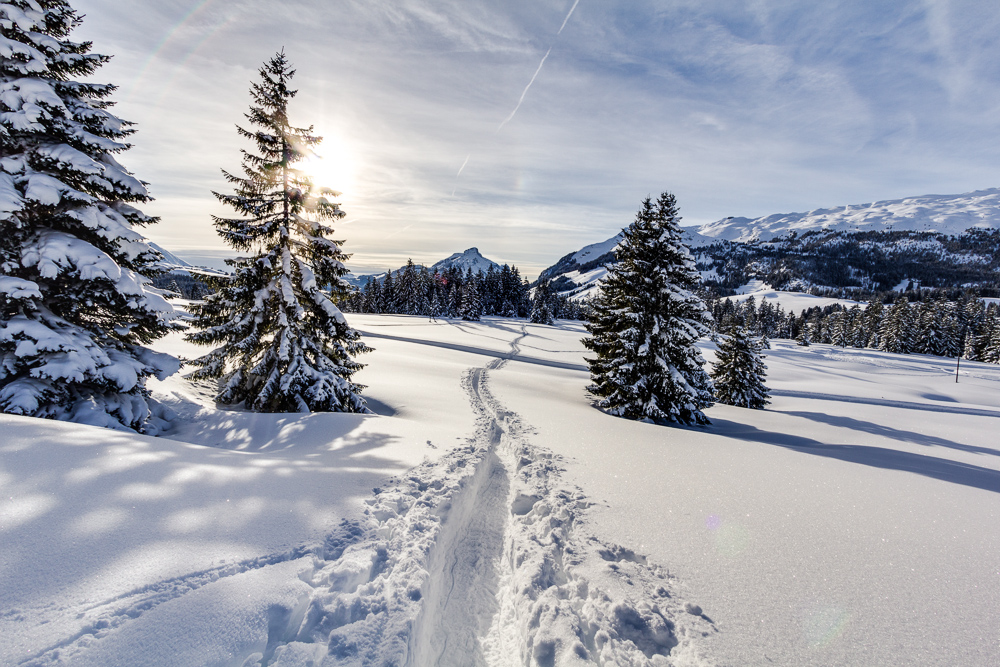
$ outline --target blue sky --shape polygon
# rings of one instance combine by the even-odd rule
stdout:
[[[705,223],[731,215],[750,217],[932,193],[958,193],[996,186],[1000,155],[1000,6],[978,0],[879,1],[707,0],[600,2],[593,0],[313,0],[74,0],[86,18],[74,37],[94,40],[96,51],[115,56],[98,78],[119,85],[117,113],[139,125],[133,148],[121,161],[149,184],[157,201],[145,210],[163,219],[148,235],[169,248],[201,258],[224,252],[208,216],[222,211],[210,191],[226,189],[219,169],[237,170],[243,142],[233,129],[250,103],[247,90],[260,64],[283,46],[298,71],[292,118],[325,136],[319,173],[328,185],[342,191],[347,218],[336,228],[358,273],[399,266],[408,258],[429,263],[474,245],[492,259],[514,263],[531,275],[584,244],[605,240],[629,222],[643,197],[666,190],[677,195],[685,225]]]

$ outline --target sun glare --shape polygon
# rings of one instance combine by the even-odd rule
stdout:
[[[300,163],[300,167],[312,180],[314,185],[319,188],[329,188],[342,193],[341,199],[350,198],[355,191],[355,174],[357,162],[351,146],[335,131],[317,128],[315,133],[324,138],[316,149],[315,154]]]

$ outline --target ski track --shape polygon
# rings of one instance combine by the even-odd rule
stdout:
[[[489,390],[489,373],[500,369],[521,351],[519,344],[528,334],[524,325],[505,356],[468,371],[462,383],[479,420],[475,436],[435,461],[425,462],[372,494],[362,521],[344,521],[323,543],[229,564],[153,584],[92,605],[80,612],[87,621],[81,631],[19,664],[23,667],[41,667],[62,661],[153,608],[220,579],[291,560],[311,558],[300,577],[315,590],[293,609],[273,607],[268,611],[268,636],[265,651],[251,654],[239,667],[413,667],[698,666],[711,664],[698,651],[701,640],[718,630],[700,608],[677,597],[677,584],[666,570],[627,548],[603,542],[586,531],[585,515],[592,504],[579,489],[562,483],[561,458],[529,441],[533,429],[499,403]]]
[[[561,483],[561,458],[530,442],[531,427],[501,405],[489,391],[489,376],[518,354],[527,329],[523,326],[508,355],[468,372],[462,384],[479,419],[476,433],[467,443],[433,462],[425,462],[368,501],[369,538],[346,547],[340,559],[317,563],[311,582],[316,591],[303,617],[281,631],[281,642],[247,660],[245,666],[507,667],[709,665],[699,654],[699,642],[717,629],[697,605],[683,602],[675,593],[677,584],[663,568],[622,546],[606,543],[587,533],[585,515],[591,504],[580,490]]]

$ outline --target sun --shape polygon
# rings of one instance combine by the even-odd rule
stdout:
[[[336,131],[329,130],[325,132],[317,128],[316,134],[323,137],[323,141],[314,149],[314,154],[304,160],[298,165],[302,172],[309,176],[316,188],[329,188],[349,196],[356,191],[356,171],[357,161],[351,145]]]

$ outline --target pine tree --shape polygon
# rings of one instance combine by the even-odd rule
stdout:
[[[543,279],[536,285],[532,299],[532,308],[530,316],[530,321],[537,324],[554,325],[552,302],[553,302],[553,295],[549,281]]]
[[[592,383],[587,389],[598,398],[598,406],[611,413],[629,418],[704,424],[709,422],[702,409],[712,404],[712,383],[704,368],[704,361],[696,345],[697,339],[710,331],[711,319],[703,301],[693,293],[700,277],[688,248],[682,243],[675,197],[664,192],[654,204],[646,197],[633,223],[623,231],[623,239],[615,251],[615,263],[610,265],[598,299],[586,327],[591,336],[582,342],[597,355],[588,361]]]
[[[736,326],[719,343],[715,363],[711,374],[714,384],[716,402],[751,409],[763,409],[768,403],[768,390],[764,383],[767,368],[763,362],[759,344],[751,338],[745,328]]]
[[[806,347],[811,345],[811,340],[809,331],[810,327],[804,322],[799,328],[799,332],[795,339],[799,346]]]
[[[94,74],[110,57],[91,53],[91,43],[70,41],[69,36],[83,19],[65,0],[0,0],[0,299],[0,412],[157,433],[167,424],[144,384],[150,376],[163,378],[177,370],[177,360],[144,347],[170,330],[173,309],[149,282],[161,257],[136,229],[158,221],[132,206],[150,201],[145,185],[119,164],[115,157],[130,148],[127,139],[135,129],[111,113],[113,85],[79,81]]]
[[[914,327],[912,310],[906,297],[902,297],[888,308],[879,330],[879,345],[878,349],[892,353],[908,354],[913,351],[915,343]]]
[[[224,404],[243,404],[250,409],[267,412],[301,412],[314,411],[365,412],[365,404],[359,393],[363,387],[351,381],[351,376],[363,366],[352,357],[369,350],[335,304],[351,288],[343,278],[347,271],[340,242],[325,238],[333,230],[323,222],[343,218],[344,212],[329,197],[338,194],[326,189],[317,196],[309,179],[292,165],[306,156],[321,139],[311,134],[312,128],[293,128],[288,121],[288,104],[297,92],[287,87],[294,72],[283,52],[277,54],[258,70],[262,81],[251,86],[253,103],[246,117],[257,130],[237,129],[241,135],[254,141],[260,154],[244,151],[243,177],[223,172],[236,194],[215,194],[218,199],[244,217],[214,219],[219,234],[234,248],[254,255],[230,261],[235,270],[231,279],[194,311],[197,329],[188,339],[198,344],[219,346],[192,363],[198,367],[193,378],[222,378],[217,401]]]
[[[866,308],[862,316],[863,326],[863,337],[861,343],[861,347],[869,347],[878,349],[880,345],[880,328],[884,315],[884,307],[880,297],[873,297]]]
[[[470,321],[480,321],[483,310],[480,282],[472,272],[471,268],[469,268],[462,282],[461,291],[461,298],[460,315],[463,320]]]

